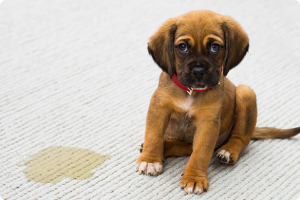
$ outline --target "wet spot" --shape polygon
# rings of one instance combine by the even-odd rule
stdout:
[[[54,146],[43,150],[36,154],[31,156],[29,160],[24,163],[27,167],[24,172],[28,180],[44,183],[56,183],[60,181],[65,177],[80,180],[89,179],[93,174],[91,170],[96,168],[102,164],[108,157],[94,152],[90,150],[72,147]]]

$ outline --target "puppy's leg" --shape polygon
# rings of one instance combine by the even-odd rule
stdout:
[[[136,163],[137,170],[142,174],[152,175],[156,175],[162,172],[162,163],[164,159],[163,153],[164,149],[164,134],[169,121],[171,111],[169,110],[168,106],[163,106],[158,98],[159,94],[158,96],[155,92],[151,99],[146,121],[146,125],[145,138],[143,145],[143,150],[141,154]]]
[[[210,117],[208,113],[207,115],[204,114],[205,119],[199,120],[194,137],[193,142],[193,151],[188,162],[180,183],[180,187],[184,189],[185,192],[189,193],[193,193],[200,194],[208,189],[209,184],[207,178],[207,171],[210,160],[218,137],[220,122],[218,114]],[[213,109],[207,109],[212,111]]]
[[[216,151],[216,156],[219,161],[226,164],[234,164],[237,160],[241,152],[249,143],[254,130],[256,124],[257,114],[256,96],[253,90],[247,86],[241,85],[236,88],[236,121],[235,126],[231,134],[231,137],[227,143]]]
[[[182,141],[176,140],[165,140],[164,143],[164,158],[175,156],[173,157],[186,156],[187,156],[191,155],[192,151],[192,144],[187,143]],[[143,148],[143,142],[139,147],[139,150],[142,154]]]

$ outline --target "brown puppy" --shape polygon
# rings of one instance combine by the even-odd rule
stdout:
[[[208,189],[207,173],[208,165],[214,150],[216,150],[216,155],[220,162],[233,165],[237,160],[241,152],[249,142],[251,138],[261,139],[266,138],[283,138],[293,136],[299,132],[300,128],[286,130],[265,128],[255,128],[257,116],[256,96],[252,89],[242,85],[237,87],[226,78],[227,72],[240,63],[248,50],[249,44],[248,36],[237,22],[230,17],[221,15],[210,11],[193,11],[181,16],[167,20],[151,38],[148,44],[148,49],[154,60],[163,71],[160,76],[158,88],[154,93],[151,100],[146,121],[146,129],[142,152],[136,163],[138,171],[152,176],[162,172],[162,166],[164,158],[170,156],[184,156],[191,155],[179,185],[188,193],[195,193],[199,194]]]

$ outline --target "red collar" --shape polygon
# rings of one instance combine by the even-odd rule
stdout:
[[[184,86],[180,83],[176,74],[177,73],[174,73],[172,79],[172,80],[177,86],[186,91],[188,91],[186,92],[190,95],[192,95],[193,92],[197,92],[204,91],[212,88],[210,87],[208,87],[204,89],[200,89],[190,88]],[[222,75],[223,73],[223,68],[222,66],[221,73]],[[220,82],[219,83],[220,85]]]
[[[208,87],[204,89],[199,89],[189,88],[184,86],[180,83],[176,74],[174,72],[172,79],[175,84],[182,89],[188,92],[189,95],[192,95],[193,92],[197,92],[204,91],[212,88],[210,87]]]

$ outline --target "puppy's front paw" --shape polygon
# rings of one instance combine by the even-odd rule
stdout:
[[[152,160],[154,159],[148,159],[142,157],[142,156],[137,160],[136,165],[136,167],[140,174],[147,174],[145,175],[155,176],[161,173],[163,169],[163,167],[162,162],[158,160],[156,161]]]
[[[207,179],[206,176],[198,176],[188,175],[184,174],[180,182],[180,186],[185,192],[189,194],[192,193],[198,194],[198,195],[208,190],[209,184]]]

